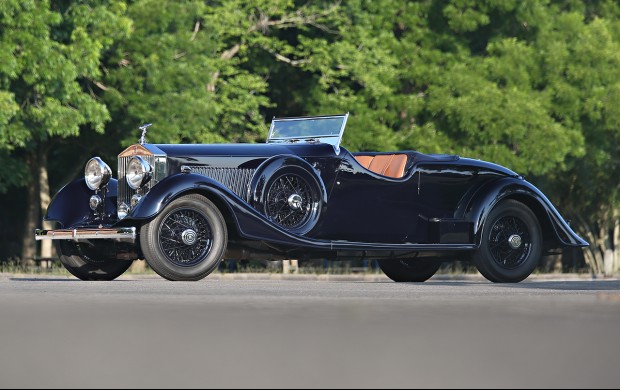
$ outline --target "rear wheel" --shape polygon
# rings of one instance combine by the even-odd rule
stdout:
[[[492,282],[509,283],[520,282],[529,276],[539,263],[542,251],[542,237],[540,225],[534,213],[526,205],[514,200],[505,200],[498,204],[491,212],[483,228],[481,245],[478,251],[473,255],[473,262],[481,274]]]
[[[387,259],[383,260],[379,260],[379,265],[383,272],[391,279],[396,282],[423,282],[427,280],[435,274],[441,265],[440,261],[425,259]]]
[[[107,281],[115,279],[124,273],[131,265],[133,261],[121,260],[106,257],[96,246],[86,242],[78,242],[67,240],[59,240],[55,242],[57,251],[59,255],[59,259],[65,268],[73,275],[81,280],[98,281]]]
[[[202,279],[216,269],[222,258],[227,244],[227,231],[224,219],[218,208],[208,198],[195,194],[191,194],[179,198],[173,201],[156,217],[141,228],[140,240],[143,253],[149,266],[161,276],[169,280],[180,281],[193,281]]]

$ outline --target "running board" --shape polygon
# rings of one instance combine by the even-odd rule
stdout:
[[[330,241],[330,250],[361,250],[384,251],[389,250],[398,251],[417,251],[421,252],[426,251],[462,251],[475,250],[478,248],[473,244],[422,244],[406,243],[402,244],[388,243],[368,243],[360,242],[338,241]]]

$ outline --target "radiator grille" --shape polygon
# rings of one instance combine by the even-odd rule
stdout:
[[[117,200],[119,207],[122,202],[130,206],[131,197],[138,192],[130,187],[125,179],[126,169],[130,159],[134,156],[118,157],[118,200]],[[154,169],[153,178],[146,184],[145,189],[141,190],[142,195],[148,192],[158,180],[155,180],[162,174],[156,170],[159,168],[155,163],[156,156],[146,156],[142,155],[141,157]]]

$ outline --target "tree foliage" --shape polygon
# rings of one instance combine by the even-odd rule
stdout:
[[[0,154],[2,165],[7,164],[12,170],[0,169],[0,191],[5,191],[9,185],[30,185],[32,180],[25,164],[15,164],[11,157],[31,151],[55,138],[76,137],[84,127],[103,133],[105,122],[110,119],[107,107],[89,89],[89,84],[101,77],[99,65],[102,52],[123,30],[127,30],[129,21],[116,16],[124,11],[123,3],[113,1],[97,2],[56,2],[53,8],[49,1],[22,0],[7,0],[0,4]]]
[[[286,60],[293,49],[275,30],[303,29],[314,23],[323,11],[308,6],[296,7],[292,1],[217,1],[206,4],[202,1],[137,1],[129,7],[129,16],[136,21],[132,35],[118,45],[115,54],[110,60],[105,97],[118,121],[115,125],[128,129],[135,129],[138,123],[154,122],[149,139],[159,142],[250,142],[263,138],[266,133],[264,110],[272,106],[267,94],[271,73],[269,68],[278,58]],[[136,142],[134,132],[125,142]]]

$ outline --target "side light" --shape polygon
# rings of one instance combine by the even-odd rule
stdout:
[[[90,198],[89,203],[91,210],[96,211],[102,203],[102,198],[98,195],[92,195]]]
[[[142,198],[142,195],[138,194],[134,194],[131,198],[130,204],[131,202],[131,207],[134,208],[139,202]]]
[[[125,203],[123,201],[118,207],[117,211],[117,215],[119,219],[123,219],[128,215],[130,207]]]

